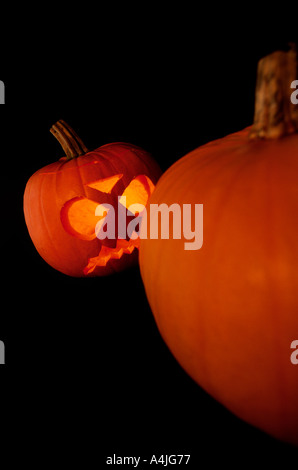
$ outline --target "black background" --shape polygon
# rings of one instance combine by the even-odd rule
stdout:
[[[217,28],[211,15],[207,18],[191,10],[162,12],[145,6],[132,11],[115,5],[109,12],[102,7],[76,10],[74,16],[57,21],[59,8],[40,11],[33,27],[25,22],[14,43],[12,30],[6,38],[1,71],[6,91],[6,105],[1,107],[2,231],[2,305],[0,319],[0,338],[6,345],[6,366],[1,369],[2,413],[4,419],[2,449],[6,449],[11,464],[18,458],[42,467],[77,462],[79,468],[105,468],[105,460],[109,455],[138,456],[149,459],[152,454],[190,454],[193,469],[224,463],[241,469],[244,462],[251,464],[295,462],[297,450],[268,436],[238,419],[211,398],[185,374],[170,353],[160,337],[147,301],[138,268],[105,278],[77,279],[65,276],[47,265],[36,251],[28,235],[23,216],[22,200],[25,184],[33,172],[62,156],[62,151],[48,129],[59,119],[64,119],[74,128],[90,150],[115,140],[137,144],[150,152],[164,170],[186,153],[204,143],[241,129],[252,122],[257,61],[263,56],[296,40],[294,29],[282,34],[255,31],[255,24],[251,22],[249,32],[242,31],[242,24]],[[27,5],[24,14],[31,15]]]

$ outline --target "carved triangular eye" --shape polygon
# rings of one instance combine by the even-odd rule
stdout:
[[[67,202],[63,207],[60,214],[62,224],[68,233],[78,238],[91,241],[96,238],[95,227],[98,222],[106,217],[107,211],[109,209],[103,208],[102,215],[101,217],[97,215],[95,217],[95,212],[99,205],[98,203],[83,197],[75,197]]]
[[[133,205],[134,214],[142,212],[143,208],[146,207],[149,198],[153,191],[155,186],[149,178],[145,175],[140,175],[133,179],[124,191],[120,199],[119,198],[119,203],[126,207],[128,209]]]
[[[113,176],[98,180],[95,181],[90,183],[87,183],[86,186],[97,190],[106,193],[110,194],[113,188],[120,179],[122,178],[123,174],[119,174],[117,175],[113,175]]]

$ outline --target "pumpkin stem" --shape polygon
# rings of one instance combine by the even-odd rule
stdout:
[[[50,132],[54,135],[61,145],[65,153],[68,160],[83,155],[89,151],[80,138],[72,128],[65,121],[59,120],[51,127]]]
[[[265,138],[266,139],[276,139],[295,132],[298,130],[298,105],[293,104],[291,100],[291,94],[295,91],[291,87],[292,82],[298,79],[297,53],[295,45],[291,44],[291,48],[288,52],[282,51],[277,51],[261,59],[258,64],[255,98],[255,104],[254,123],[250,135],[251,139]]]

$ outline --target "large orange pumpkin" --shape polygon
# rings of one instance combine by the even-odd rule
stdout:
[[[293,340],[298,340],[298,133],[298,107],[290,103],[291,83],[296,77],[296,57],[294,52],[277,51],[259,62],[257,79],[255,121],[253,126],[205,145],[189,153],[167,170],[158,183],[148,204],[203,204],[203,245],[197,251],[185,250],[185,239],[142,239],[140,249],[140,268],[147,295],[160,332],[173,354],[188,374],[216,399],[241,418],[272,435],[288,442],[298,444],[298,366],[291,360]]]
[[[103,210],[101,217],[96,215],[97,207],[105,208],[106,203],[115,209],[115,221],[121,220],[126,221],[137,214],[131,214],[127,217],[118,217],[118,209],[125,200],[129,206],[138,203],[145,206],[157,180],[162,172],[150,154],[139,147],[126,143],[113,143],[104,145],[93,151],[89,151],[71,127],[63,121],[59,121],[50,129],[62,146],[67,156],[37,171],[29,180],[26,186],[24,196],[24,209],[25,219],[30,236],[39,254],[54,268],[68,275],[77,277],[86,276],[98,276],[110,274],[136,264],[138,259],[138,239],[131,239],[117,236],[119,227],[115,227],[115,239],[98,239],[95,228],[99,222],[105,223]],[[124,204],[123,211],[127,210]]]

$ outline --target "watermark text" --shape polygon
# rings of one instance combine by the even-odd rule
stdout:
[[[295,350],[291,353],[290,359],[291,357],[291,363],[295,365],[297,365],[298,363],[298,340],[293,340],[291,344],[290,348]]]
[[[298,104],[298,89],[297,89],[291,93],[291,100],[292,104]],[[292,88],[297,88],[298,86],[298,80],[293,80],[290,86]]]
[[[0,104],[5,104],[5,89],[4,82],[0,80]]]
[[[3,364],[5,364],[5,347],[4,342],[0,340],[0,365]]]
[[[143,239],[185,239],[184,246],[184,250],[197,250],[201,248],[203,244],[203,204],[182,204],[174,203],[169,206],[165,203],[159,204],[150,204],[146,207],[139,203],[130,205],[126,210],[126,197],[121,195],[118,199],[117,217],[114,207],[109,204],[99,204],[96,208],[95,213],[100,219],[95,228],[96,237],[101,240],[108,239],[124,239],[129,238],[133,240],[138,238]]]

